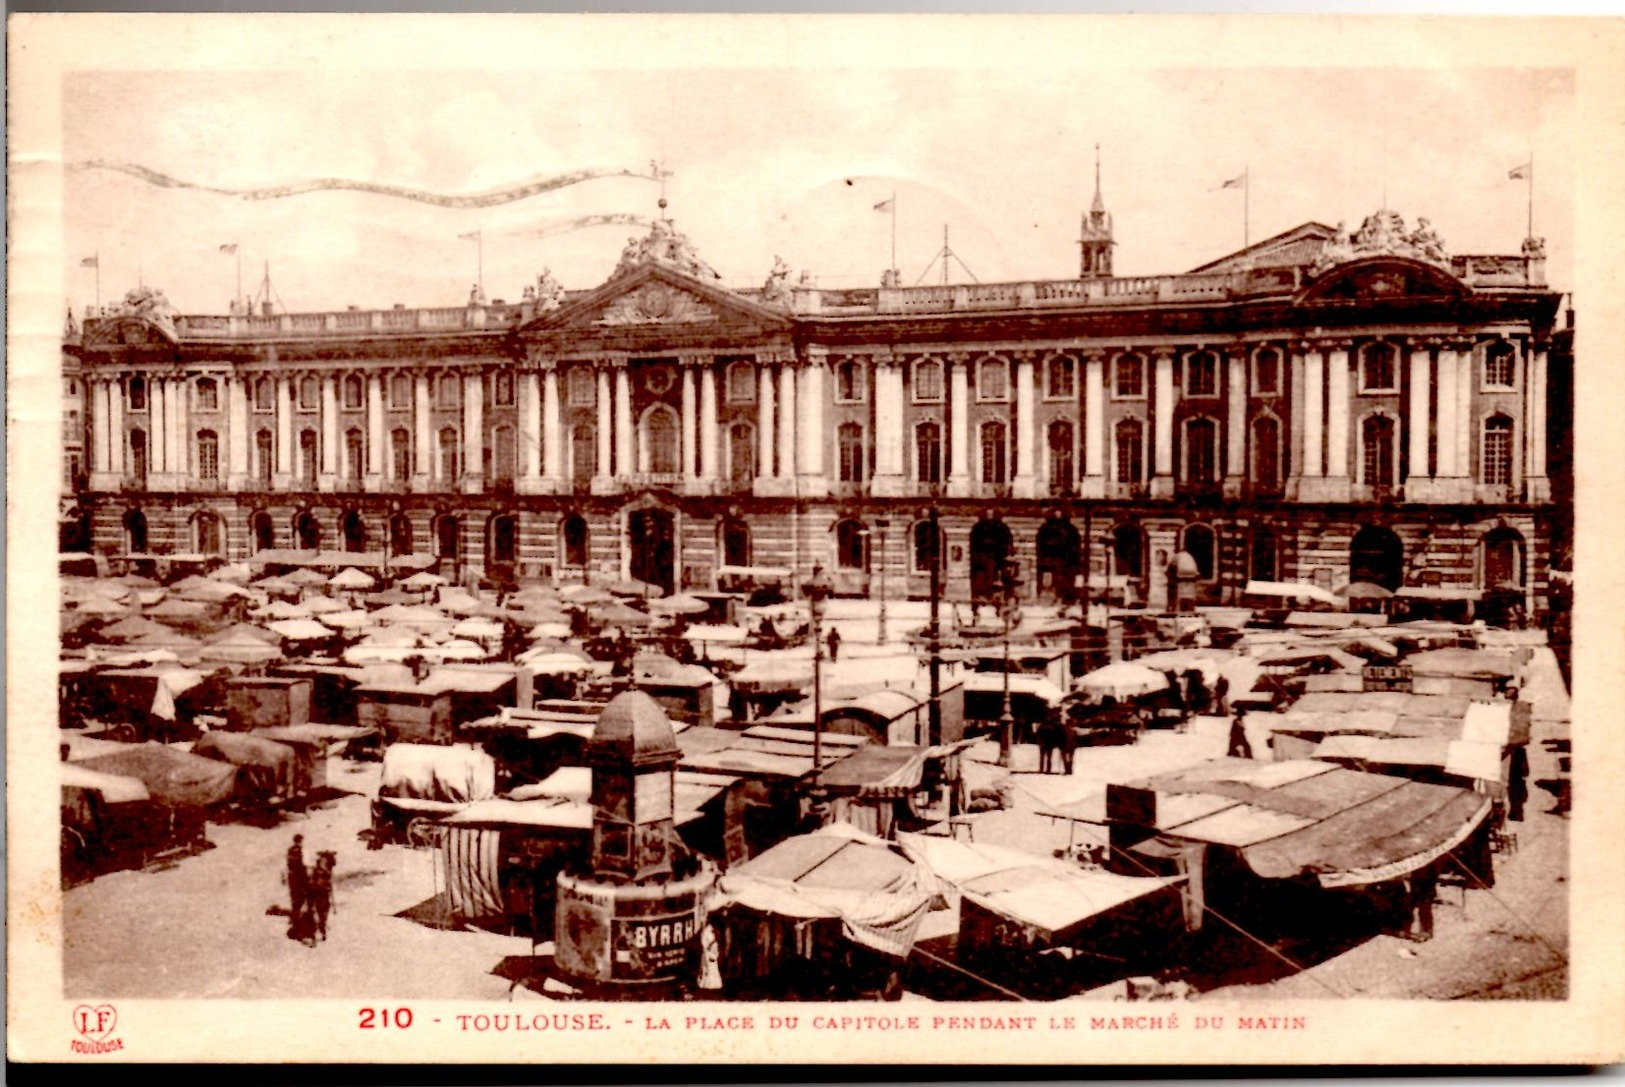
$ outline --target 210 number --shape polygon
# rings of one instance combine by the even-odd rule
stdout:
[[[410,1008],[385,1009],[363,1008],[359,1010],[360,1020],[357,1029],[373,1029],[393,1027],[400,1029],[410,1028],[413,1021],[413,1014]]]

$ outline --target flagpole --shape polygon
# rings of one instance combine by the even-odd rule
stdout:
[[[1527,172],[1527,205],[1526,238],[1533,238],[1533,177],[1534,171],[1532,149],[1528,157],[1529,166]]]
[[[240,305],[242,301],[241,274],[241,259],[240,242],[234,248],[234,254],[236,258],[236,294],[235,303]]]
[[[476,231],[477,251],[477,283],[481,294],[483,297],[483,226]]]
[[[1244,200],[1244,250],[1250,243],[1250,164],[1244,168],[1243,182]]]
[[[897,267],[896,248],[896,223],[897,219],[896,194],[895,189],[890,200],[891,220],[891,259],[890,266],[894,271]]]
[[[95,278],[96,304],[97,315],[100,316],[101,307],[100,300],[100,279],[99,248],[94,256]]]

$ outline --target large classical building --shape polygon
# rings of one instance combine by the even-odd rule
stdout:
[[[214,552],[234,558],[287,547],[437,555],[446,568],[530,578],[635,577],[667,587],[711,588],[723,566],[791,567],[800,578],[821,562],[844,593],[924,597],[934,543],[926,511],[937,508],[949,595],[989,593],[1004,560],[1019,561],[1023,596],[1074,596],[1084,582],[1127,581],[1141,600],[1164,602],[1170,561],[1188,552],[1203,600],[1233,600],[1249,579],[1523,591],[1534,608],[1545,590],[1553,518],[1548,387],[1567,387],[1558,294],[1546,286],[1540,240],[1511,255],[1450,255],[1429,227],[1380,210],[1353,233],[1312,222],[1180,275],[1114,277],[1112,225],[1098,195],[1083,219],[1077,278],[964,285],[822,289],[778,266],[759,290],[729,291],[666,218],[627,248],[607,282],[568,292],[545,275],[518,301],[439,308],[180,316],[150,289],[69,328],[64,350],[83,396],[84,487],[74,498],[94,549],[109,553]]]

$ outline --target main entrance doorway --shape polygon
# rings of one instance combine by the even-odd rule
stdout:
[[[674,592],[676,584],[675,569],[675,548],[676,534],[675,517],[672,512],[657,507],[633,511],[628,520],[628,543],[630,551],[630,573],[632,578],[660,587],[667,594]]]
[[[1001,520],[983,519],[974,526],[970,535],[970,571],[972,600],[984,601],[995,599],[1001,591],[1000,571],[1012,551],[1012,539],[1009,527]]]

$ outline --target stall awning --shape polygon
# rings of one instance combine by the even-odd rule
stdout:
[[[198,807],[218,804],[230,798],[235,786],[237,768],[231,764],[181,752],[162,744],[128,745],[129,751],[99,755],[80,761],[79,765],[88,770],[134,778],[142,782],[155,800],[173,806]]]
[[[910,746],[885,746],[869,744],[855,749],[851,755],[824,769],[817,778],[817,783],[836,795],[854,795],[867,798],[906,798],[919,790],[929,749]]]

